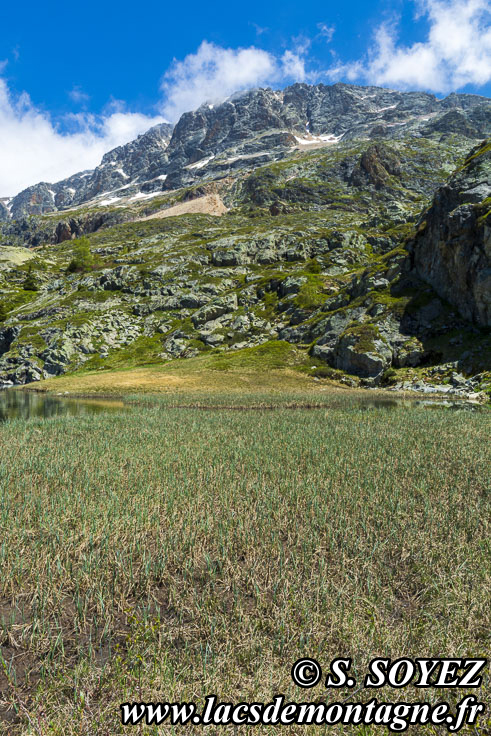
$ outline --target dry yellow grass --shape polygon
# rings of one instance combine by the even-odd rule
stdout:
[[[94,372],[79,375],[63,376],[30,384],[25,388],[42,392],[80,394],[108,394],[121,395],[131,393],[178,393],[203,392],[210,393],[235,392],[239,393],[265,391],[276,393],[294,390],[312,393],[328,390],[325,383],[317,382],[305,375],[290,369],[263,371],[238,371],[190,370],[192,366],[186,366],[187,372],[179,365],[174,364],[169,366],[151,366],[134,368],[129,370]],[[345,389],[329,384],[329,390],[347,391]]]

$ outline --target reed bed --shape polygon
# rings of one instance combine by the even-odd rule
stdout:
[[[119,723],[121,701],[201,700],[211,692],[230,702],[270,700],[278,692],[297,701],[331,697],[322,686],[300,692],[290,679],[290,667],[299,656],[313,656],[326,667],[334,657],[351,657],[360,684],[371,657],[438,657],[485,656],[490,650],[490,541],[489,516],[491,412],[454,412],[444,409],[367,407],[339,398],[315,409],[263,408],[265,396],[246,400],[255,410],[172,408],[167,401],[136,402],[131,410],[86,416],[10,421],[0,427],[0,733],[72,736],[129,732]],[[383,692],[385,699],[419,700],[422,694],[410,689]],[[134,733],[194,733],[192,725],[184,728],[144,727]],[[490,701],[488,672],[479,699]],[[424,699],[435,703],[443,692],[424,691]],[[444,699],[460,700],[464,692],[446,690]],[[284,733],[304,733],[304,728],[283,726]],[[264,725],[249,732],[277,733]],[[374,695],[362,692],[356,697],[364,703]],[[323,733],[322,727],[310,727],[309,733]],[[352,727],[345,732],[372,734]],[[333,726],[325,732],[342,733]]]

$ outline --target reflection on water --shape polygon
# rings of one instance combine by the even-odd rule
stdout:
[[[129,410],[132,406],[117,400],[92,398],[75,398],[9,389],[0,390],[0,422],[18,418],[28,419],[33,417],[44,418],[66,415],[75,416],[88,415],[117,410]],[[387,410],[410,409],[422,407],[431,408],[440,408],[445,407],[452,410],[481,411],[483,406],[463,400],[425,399],[371,396],[367,394],[351,395],[348,401],[343,396],[343,402],[338,404],[335,396],[326,402],[302,404],[301,402],[290,405],[275,404],[269,405],[214,405],[206,404],[202,405],[179,403],[161,406],[165,409],[185,409],[223,411],[221,410],[260,411],[283,409],[297,409],[314,410],[332,408],[371,410],[383,409]]]
[[[6,389],[0,391],[0,422],[10,419],[22,418],[27,419],[32,417],[45,418],[66,415],[76,416],[96,414],[102,412],[126,408],[122,401],[95,399],[72,399],[24,391]]]
[[[484,408],[481,404],[463,399],[450,400],[446,399],[417,399],[415,398],[407,399],[387,398],[367,399],[361,398],[360,405],[363,410],[368,409],[384,409],[409,408],[445,408],[460,411],[479,411]]]

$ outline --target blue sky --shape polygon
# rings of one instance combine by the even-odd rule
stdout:
[[[104,151],[129,140],[163,118],[175,121],[183,111],[195,107],[205,100],[218,100],[236,90],[254,86],[282,87],[295,81],[332,83],[339,80],[404,89],[426,89],[440,96],[458,90],[491,96],[491,40],[489,0],[407,0],[360,2],[281,1],[218,2],[126,3],[111,0],[39,3],[28,0],[24,4],[4,3],[0,39],[0,196],[7,196],[38,180],[54,181],[73,172],[96,165]]]

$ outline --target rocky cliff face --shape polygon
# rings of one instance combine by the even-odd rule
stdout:
[[[12,218],[16,219],[31,214],[41,214],[70,208],[112,191],[130,189],[129,182],[133,186],[133,190],[137,191],[136,182],[144,182],[161,172],[167,160],[166,151],[173,127],[165,123],[154,127],[133,141],[105,154],[100,165],[95,170],[81,172],[55,184],[41,183],[27,188],[12,199],[10,209]]]
[[[464,318],[484,326],[491,326],[491,217],[491,144],[487,141],[471,151],[462,168],[453,175],[446,185],[437,190],[431,206],[423,215],[420,223],[418,235],[410,245],[415,269],[422,278],[433,286],[438,293],[457,308]]]
[[[121,198],[147,196],[163,190],[172,190],[198,182],[225,176],[282,158],[294,149],[306,150],[360,138],[400,139],[405,136],[442,137],[457,134],[478,139],[491,135],[491,105],[488,99],[473,95],[451,95],[442,101],[427,93],[405,93],[382,88],[337,84],[331,86],[296,84],[281,91],[259,89],[235,95],[220,105],[204,105],[194,112],[185,113],[174,128],[166,124],[156,126],[133,142],[109,152],[94,171],[82,172],[55,184],[40,183],[26,189],[12,200],[10,209],[13,218],[67,209],[92,201],[104,206],[117,203]]]
[[[405,93],[374,87],[361,87],[347,84],[319,85],[296,84],[281,91],[259,89],[235,96],[218,106],[203,105],[199,110],[183,115],[175,128],[168,150],[167,187],[190,185],[197,177],[224,174],[238,168],[249,167],[283,157],[291,147],[305,148],[334,144],[342,140],[373,137],[396,138],[409,134],[425,136],[452,134],[460,124],[470,137],[483,137],[491,133],[491,106],[486,98],[473,95],[451,95],[442,101],[427,93]]]

